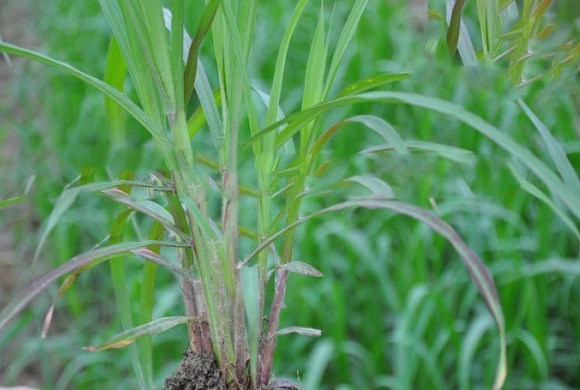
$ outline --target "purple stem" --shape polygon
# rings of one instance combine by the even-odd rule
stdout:
[[[265,336],[265,340],[261,347],[260,356],[261,365],[259,374],[259,387],[267,385],[270,378],[273,361],[273,357],[277,339],[276,332],[278,331],[281,311],[284,305],[286,282],[287,284],[288,270],[282,269],[277,271],[276,286],[274,298],[268,324],[267,332]]]

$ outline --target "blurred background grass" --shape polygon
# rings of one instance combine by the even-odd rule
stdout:
[[[497,335],[491,319],[459,259],[445,241],[417,223],[384,212],[352,211],[313,221],[300,230],[296,258],[312,263],[326,275],[320,280],[291,276],[282,324],[321,328],[324,336],[314,339],[291,335],[281,337],[276,357],[275,375],[301,379],[305,389],[477,389],[490,387],[496,365]],[[510,158],[490,141],[461,124],[437,114],[410,107],[377,104],[349,109],[382,116],[398,128],[403,138],[447,143],[473,151],[477,159],[471,164],[461,164],[427,155],[362,155],[357,152],[380,141],[374,135],[354,127],[339,134],[326,152],[335,169],[310,185],[315,186],[367,170],[392,184],[397,197],[437,211],[451,223],[489,266],[498,285],[506,319],[508,339],[508,389],[577,389],[580,385],[580,287],[578,268],[558,268],[557,259],[579,259],[578,242],[548,208],[522,191],[507,168]],[[98,179],[119,177],[126,170],[146,172],[160,165],[145,132],[131,131],[126,146],[111,145],[105,122],[103,97],[78,81],[41,66],[13,59],[12,70],[0,63],[0,138],[2,142],[0,199],[21,194],[31,176],[36,178],[27,202],[2,210],[0,217],[0,303],[5,306],[32,277],[91,247],[106,235],[117,208],[97,195],[81,197],[52,235],[39,263],[32,263],[30,254],[37,242],[39,229],[64,187],[83,170],[91,170]],[[444,25],[431,20],[420,30],[409,25],[407,1],[371,1],[340,76],[339,87],[379,72],[412,71],[412,77],[390,88],[444,98],[461,105],[502,129],[540,156],[546,154],[540,138],[514,102],[522,97],[560,140],[575,167],[580,167],[579,76],[569,71],[556,79],[543,79],[518,90],[507,81],[500,64],[465,69],[446,49]],[[134,388],[129,357],[123,349],[89,354],[80,347],[98,344],[121,329],[107,267],[98,267],[82,277],[58,304],[55,322],[48,339],[39,340],[43,316],[53,295],[48,295],[16,321],[0,342],[0,384],[35,384],[44,389]],[[22,0],[0,3],[0,35],[5,40],[33,47],[95,75],[102,75],[110,32],[95,0],[38,2]],[[290,15],[284,2],[270,2],[260,8],[251,76],[259,86],[269,86],[279,42]],[[282,105],[287,114],[297,108],[308,50],[318,11],[314,1],[293,40]],[[157,384],[173,370],[186,344],[186,329],[177,328],[154,338]],[[169,275],[158,272],[155,318],[182,312],[179,292]],[[561,1],[551,14],[559,25],[554,40],[578,34],[580,21],[575,0]],[[349,2],[325,2],[338,30]],[[334,200],[311,199],[304,207],[312,211]],[[533,71],[546,66],[539,60],[528,64]],[[468,25],[475,29],[475,19],[467,8]],[[138,297],[137,276],[131,288]],[[130,271],[139,274],[139,262]],[[346,112],[335,112],[336,117],[346,117]]]

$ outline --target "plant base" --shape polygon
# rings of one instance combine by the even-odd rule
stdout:
[[[184,358],[179,364],[173,375],[165,380],[165,390],[228,390],[223,376],[211,354],[199,354],[193,353],[190,349],[184,352]]]
[[[184,357],[171,377],[166,378],[164,389],[167,390],[232,390],[240,388],[231,384],[228,386],[225,381],[223,376],[211,354],[198,354],[188,350],[183,353]],[[286,379],[274,379],[262,390],[303,390],[300,386],[294,382]]]

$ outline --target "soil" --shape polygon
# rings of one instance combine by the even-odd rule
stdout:
[[[165,390],[228,390],[222,374],[214,360],[212,355],[208,354],[195,354],[190,350],[184,351],[184,357],[171,377],[167,378],[165,382]]]
[[[183,352],[184,357],[171,377],[165,379],[165,390],[233,390],[231,386],[226,385],[224,378],[215,361],[211,354],[197,354],[189,350]],[[275,379],[266,387],[262,390],[303,390],[301,387],[292,381],[285,379]]]

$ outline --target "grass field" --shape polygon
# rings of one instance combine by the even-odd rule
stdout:
[[[451,245],[421,224],[386,211],[350,210],[313,220],[299,229],[295,257],[313,265],[325,275],[323,279],[290,276],[282,325],[321,328],[319,339],[293,335],[281,336],[275,356],[275,375],[299,380],[305,390],[394,389],[491,389],[497,363],[498,333],[481,297]],[[465,149],[460,162],[423,152],[402,156],[390,152],[358,153],[382,142],[378,136],[355,126],[338,134],[322,157],[336,168],[306,184],[315,189],[366,171],[392,185],[395,197],[434,211],[454,227],[490,269],[498,288],[506,324],[508,374],[505,389],[574,389],[580,387],[580,242],[550,208],[523,190],[509,168],[521,164],[486,137],[448,116],[405,105],[367,103],[330,113],[327,122],[366,112],[387,119],[406,140],[433,141]],[[0,62],[0,138],[2,142],[0,199],[22,194],[30,177],[36,177],[25,202],[0,210],[0,303],[14,299],[32,277],[97,244],[107,233],[119,207],[100,195],[82,195],[54,230],[38,262],[31,261],[40,231],[63,188],[83,172],[102,180],[117,178],[128,170],[143,174],[161,168],[162,160],[144,131],[127,134],[125,144],[116,144],[107,129],[103,96],[80,82],[36,64],[15,60],[14,69],[7,75]],[[388,85],[389,90],[423,94],[454,102],[498,127],[552,167],[548,148],[516,101],[524,100],[558,140],[578,175],[580,164],[580,82],[576,68],[566,70],[557,78],[544,78],[522,88],[509,83],[501,63],[466,67],[446,49],[444,24],[431,19],[422,32],[409,26],[405,1],[371,1],[337,78],[340,89],[361,78],[384,72],[411,72],[411,77]],[[80,348],[99,344],[121,330],[108,268],[100,266],[83,275],[58,303],[53,326],[47,339],[39,340],[44,315],[58,289],[56,285],[0,335],[0,385],[30,384],[43,389],[135,388],[129,352],[121,348],[89,354]],[[24,1],[36,5],[24,15],[28,28],[14,38],[94,75],[102,75],[111,32],[96,1],[59,0],[40,2]],[[260,7],[250,76],[257,86],[267,88],[273,76],[279,42],[291,15],[282,2]],[[281,107],[288,114],[299,109],[306,63],[320,8],[311,3],[291,43]],[[187,345],[187,329],[178,327],[153,338],[154,382],[158,389],[175,367]],[[180,294],[167,273],[157,272],[154,318],[179,314],[183,311]],[[572,0],[553,11],[560,36],[577,33],[580,16],[562,11]],[[325,9],[336,30],[349,11],[348,2],[325,2]],[[127,265],[130,296],[138,302],[141,262]],[[305,214],[341,201],[331,195],[304,200]],[[14,30],[4,13],[0,33],[5,41]],[[531,72],[546,66],[542,61],[528,63]],[[209,45],[203,45],[200,57],[208,56]],[[208,70],[210,81],[218,77]]]

